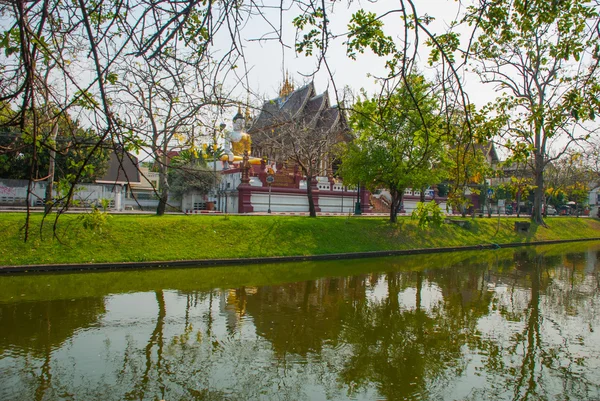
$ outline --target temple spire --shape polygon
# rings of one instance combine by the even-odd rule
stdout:
[[[279,93],[280,98],[285,98],[291,94],[294,90],[294,86],[290,83],[289,78],[289,72],[286,71],[286,76]]]
[[[245,110],[245,115],[246,123],[248,124],[251,122],[252,118],[249,107],[250,97],[248,93]]]

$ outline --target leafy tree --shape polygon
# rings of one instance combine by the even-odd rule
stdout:
[[[349,146],[343,158],[341,173],[345,181],[352,183],[361,183],[372,191],[382,187],[387,188],[391,195],[390,222],[396,222],[398,209],[402,202],[405,189],[410,187],[419,188],[443,181],[443,169],[439,168],[442,158],[444,143],[440,134],[440,122],[438,114],[438,103],[431,84],[419,75],[412,75],[405,86],[400,87],[385,97],[360,100],[353,106],[350,122],[356,136],[354,142]]]
[[[460,211],[464,217],[468,209],[472,204],[469,194],[480,194],[485,182],[486,178],[492,176],[492,170],[486,159],[485,154],[487,147],[473,142],[469,139],[466,143],[462,142],[460,137],[451,135],[448,143],[455,144],[450,146],[447,152],[447,158],[448,168],[447,172],[450,185],[447,206],[456,211]]]
[[[465,21],[478,29],[469,54],[473,68],[483,82],[494,85],[500,93],[499,98],[485,106],[482,111],[487,121],[481,126],[488,135],[499,134],[505,139],[505,147],[531,162],[534,188],[534,211],[533,220],[543,224],[541,208],[544,194],[544,173],[548,165],[566,151],[573,143],[585,140],[590,134],[585,124],[594,118],[600,106],[598,72],[600,41],[596,29],[598,14],[596,5],[582,0],[560,1],[530,0],[513,0],[504,2],[484,2],[470,7]],[[549,150],[554,146],[557,150],[552,157]]]
[[[82,170],[77,179],[78,182],[92,182],[106,172],[109,155],[108,146],[96,147],[99,135],[91,129],[84,129],[77,120],[72,120],[68,114],[62,114],[54,121],[48,121],[37,129],[49,137],[52,131],[56,130],[57,134],[56,138],[45,140],[37,150],[34,164],[34,157],[30,143],[31,139],[30,134],[32,128],[27,125],[23,131],[19,131],[16,127],[6,128],[0,136],[0,146],[9,147],[20,150],[16,152],[10,152],[0,155],[0,175],[5,178],[20,179],[26,179],[30,177],[32,165],[35,166],[33,179],[44,180],[49,176],[51,158],[55,158],[55,169],[54,180],[59,181],[63,180],[75,182],[75,176]],[[50,155],[54,152],[54,156]]]
[[[180,155],[172,159],[170,163],[168,177],[171,194],[177,199],[181,199],[184,195],[190,191],[196,191],[202,194],[207,194],[213,188],[214,182],[214,177],[213,173],[207,165],[203,157],[197,157],[193,152],[183,151]]]
[[[558,207],[570,200],[575,202],[580,205],[586,202],[590,188],[589,187],[594,179],[594,173],[587,159],[585,154],[577,152],[569,152],[547,167],[545,186],[546,203],[551,203]]]
[[[75,186],[86,173],[87,166],[96,150],[113,140],[116,148],[140,147],[140,143],[132,133],[121,126],[115,100],[108,93],[118,82],[127,77],[117,71],[118,65],[132,65],[139,60],[158,62],[177,48],[181,49],[177,56],[202,76],[207,63],[223,71],[231,71],[236,64],[241,52],[239,29],[249,10],[236,1],[226,1],[216,4],[200,0],[139,2],[80,0],[66,2],[58,0],[33,0],[26,3],[20,1],[4,3],[0,6],[3,24],[0,34],[0,102],[10,104],[14,112],[11,118],[0,121],[0,132],[12,131],[28,135],[24,145],[28,150],[23,153],[21,143],[15,142],[0,145],[0,155],[30,154],[32,162],[28,177],[30,192],[37,173],[38,154],[44,148],[51,148],[54,142],[52,133],[44,131],[43,125],[65,115],[73,109],[81,111],[82,127],[92,127],[98,134],[95,143],[89,148],[88,157],[77,164],[79,170],[73,175],[68,196],[72,195]],[[219,42],[220,57],[214,57],[211,51],[214,36],[224,28],[232,39],[229,51]],[[203,89],[208,93],[218,92],[225,77],[213,77]],[[47,113],[43,110],[44,104],[56,104],[55,113]],[[25,222],[24,239],[27,240],[29,231],[29,212]]]

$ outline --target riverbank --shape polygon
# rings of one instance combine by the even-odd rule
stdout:
[[[275,216],[180,215],[164,217],[116,215],[107,218],[105,224],[92,230],[85,228],[79,215],[62,215],[57,223],[56,235],[53,235],[54,218],[47,218],[42,227],[42,215],[33,215],[29,242],[23,242],[24,215],[17,213],[0,214],[0,231],[2,235],[0,246],[0,266],[55,264],[74,264],[136,262],[234,259],[243,258],[267,258],[285,256],[301,256],[473,246],[493,246],[497,244],[528,244],[546,241],[576,240],[600,237],[600,220],[587,218],[551,218],[547,220],[548,228],[533,225],[528,233],[514,232],[514,222],[528,220],[512,218],[488,218],[466,219],[471,223],[469,228],[447,223],[439,228],[420,229],[411,218],[401,218],[397,224],[389,224],[385,217],[324,217],[313,219],[305,217]]]

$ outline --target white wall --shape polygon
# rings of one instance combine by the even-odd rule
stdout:
[[[319,198],[319,204],[322,213],[354,213],[354,209],[356,200],[356,195],[338,196],[337,197],[331,196],[327,196],[321,195]]]
[[[308,199],[306,194],[275,194],[271,193],[271,212],[308,212]],[[252,193],[251,200],[254,212],[268,212],[269,198],[268,193]]]

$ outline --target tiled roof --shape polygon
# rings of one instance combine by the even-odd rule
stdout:
[[[314,86],[312,82],[307,85],[294,91],[285,101],[281,108],[281,112],[286,121],[290,120],[297,117],[299,113],[305,106],[309,99],[314,96]]]
[[[265,102],[258,117],[248,131],[251,133],[254,131],[258,131],[269,126],[274,125],[273,123],[277,118],[280,112],[278,99],[274,99]]]
[[[322,131],[328,131],[334,128],[339,119],[340,114],[339,109],[335,108],[328,108],[321,113],[317,122],[316,129]]]
[[[248,131],[252,135],[254,140],[260,141],[261,137],[260,132],[273,132],[277,131],[279,127],[293,120],[308,124],[314,124],[318,125],[319,129],[331,129],[340,119],[340,111],[335,107],[329,107],[329,99],[327,91],[319,95],[315,95],[314,85],[312,82],[292,92],[286,99],[277,98],[265,102],[258,117]],[[340,126],[340,130],[348,129]]]
[[[302,111],[301,117],[304,123],[309,124],[316,120],[327,104],[327,92],[323,93],[323,94],[313,97],[307,101],[306,105]]]

